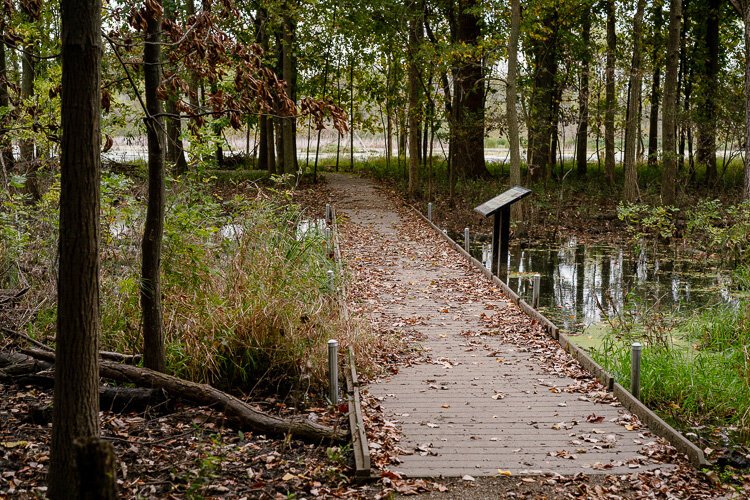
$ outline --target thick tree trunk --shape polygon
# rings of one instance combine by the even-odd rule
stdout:
[[[100,68],[103,49],[100,36],[102,4],[99,0],[62,0],[61,9],[62,16],[61,187],[60,197],[58,291],[55,386],[53,401],[53,425],[48,488],[49,496],[54,499],[78,498],[75,472],[74,439],[97,437],[99,433],[98,408],[98,337],[100,329],[99,300],[99,246],[100,161]]]
[[[290,434],[294,437],[318,443],[322,440],[341,441],[347,437],[344,431],[329,428],[307,419],[282,418],[259,411],[235,397],[225,393],[209,385],[192,382],[148,369],[102,360],[100,364],[100,373],[102,377],[122,382],[132,383],[138,386],[164,390],[172,397],[218,408],[235,424],[244,429],[281,436]],[[36,358],[51,362],[55,361],[55,354],[35,349],[23,351]]]
[[[680,38],[682,15],[682,0],[670,0],[669,28],[667,40],[666,67],[664,87],[664,97],[662,131],[662,153],[663,163],[662,186],[661,192],[662,196],[662,204],[671,205],[675,202],[676,194],[677,161],[676,146],[676,128],[678,107],[677,90],[677,80],[679,64]]]
[[[483,56],[480,52],[481,36],[481,3],[476,0],[457,0],[455,40],[463,52],[454,70],[454,85],[451,123],[451,145],[452,163],[465,176],[471,178],[486,177],[489,173],[486,167],[484,157],[484,84],[485,86]]]
[[[633,25],[633,53],[629,81],[629,98],[626,123],[624,158],[624,169],[625,177],[623,194],[625,201],[633,202],[639,198],[638,188],[636,156],[636,149],[638,112],[641,95],[642,71],[642,28],[645,5],[645,0],[638,0]]]
[[[664,22],[662,7],[660,3],[656,3],[653,7],[654,25],[653,29],[652,56],[653,72],[650,99],[649,126],[648,153],[648,165],[652,166],[656,165],[658,158],[658,136],[659,114],[661,95],[661,78],[663,39],[662,34],[663,20]]]
[[[82,500],[116,500],[118,497],[116,485],[116,460],[114,448],[111,442],[95,437],[77,438],[74,443],[75,450],[76,472],[74,479],[77,484],[77,499]]]
[[[534,67],[533,85],[530,106],[530,122],[528,126],[529,142],[528,146],[529,150],[529,177],[534,181],[546,179],[556,156],[553,146],[556,120],[555,114],[557,90],[556,77],[558,65],[557,40],[559,24],[559,12],[555,8],[544,16],[542,23],[546,29],[546,39],[534,39],[531,49]]]
[[[282,64],[283,78],[286,84],[285,89],[289,98],[296,102],[296,90],[295,86],[296,76],[296,61],[293,55],[294,45],[294,37],[295,25],[293,20],[287,16],[283,22],[282,59]],[[283,119],[283,132],[284,164],[284,172],[288,174],[296,174],[298,170],[296,148],[296,116],[292,115]]]
[[[717,176],[716,139],[717,114],[716,109],[716,90],[718,86],[718,78],[720,66],[719,55],[720,46],[719,33],[719,19],[722,0],[708,0],[705,7],[707,10],[706,15],[701,22],[702,39],[698,42],[701,46],[701,59],[696,66],[697,75],[696,96],[697,148],[697,162],[705,167],[706,173],[706,183],[710,186],[714,184]]]
[[[421,37],[422,24],[416,13],[422,11],[413,1],[412,6],[413,17],[409,19],[408,51],[408,129],[409,137],[408,141],[409,155],[408,184],[408,195],[414,199],[420,190],[419,169],[419,160],[420,140],[419,127],[422,117],[421,97],[417,56]]]
[[[578,105],[579,103],[579,112],[576,149],[577,155],[576,161],[577,167],[577,174],[582,177],[586,175],[588,159],[587,151],[589,108],[588,110],[589,94],[590,49],[591,12],[589,8],[583,13],[582,28],[582,40],[584,47],[584,53],[582,57],[580,83]]]
[[[614,183],[615,167],[615,113],[616,109],[615,76],[616,52],[616,44],[617,40],[616,35],[615,0],[607,0],[606,6],[607,16],[607,42],[605,88],[605,173],[607,180],[610,185]]]
[[[159,117],[162,107],[157,92],[161,78],[160,66],[161,60],[161,9],[150,12],[145,41],[143,62],[144,68],[146,105],[148,115],[146,119],[148,156],[148,204],[142,244],[142,273],[140,287],[140,296],[142,312],[143,344],[144,366],[157,371],[164,371],[166,366],[160,278],[161,258],[165,203],[163,133],[163,120]],[[161,6],[161,0],[153,0],[155,4]]]

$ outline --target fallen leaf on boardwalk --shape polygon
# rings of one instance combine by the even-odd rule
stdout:
[[[475,478],[469,475],[464,475],[462,478],[462,480],[467,481],[475,481]]]
[[[512,475],[511,471],[508,470],[498,469],[498,475],[501,476],[510,476]]]
[[[600,415],[595,414],[597,413],[593,413],[589,415],[588,415],[586,419],[588,423],[599,423],[603,421],[604,421],[605,417]]]
[[[506,396],[507,395],[501,392],[498,392],[492,396],[492,399],[495,400],[500,400],[505,398]]]
[[[450,405],[448,404],[443,404],[442,403],[441,408],[450,408]]]

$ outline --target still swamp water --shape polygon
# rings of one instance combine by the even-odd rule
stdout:
[[[587,245],[572,237],[558,244],[529,246],[511,245],[509,252],[507,284],[523,299],[531,304],[534,275],[540,275],[539,310],[558,326],[572,336],[573,341],[587,349],[599,347],[614,325],[620,326],[624,324],[643,327],[644,323],[659,321],[675,326],[698,310],[723,302],[736,304],[737,298],[732,294],[731,273],[711,265],[703,258],[690,253],[664,249],[642,248],[637,251],[627,247],[602,244]],[[491,263],[491,242],[474,241],[470,247],[472,255],[490,269]],[[463,236],[453,235],[456,241],[463,242]]]

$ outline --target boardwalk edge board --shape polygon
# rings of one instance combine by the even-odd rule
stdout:
[[[355,462],[355,472],[354,479],[358,482],[364,482],[372,479],[371,470],[371,463],[368,443],[361,405],[361,398],[359,390],[359,382],[355,364],[355,359],[353,347],[348,347],[347,365],[344,371],[346,383],[350,435]],[[346,290],[344,285],[343,262],[341,258],[339,235],[335,207],[332,206],[331,219],[334,258],[341,281],[341,286],[338,291],[341,313],[347,325],[349,318],[348,307],[346,301]]]
[[[701,449],[662,419],[619,384],[614,381],[614,377],[589,356],[585,351],[571,342],[566,335],[560,333],[559,328],[540,312],[536,310],[519,297],[508,285],[495,275],[423,214],[414,206],[408,205],[424,222],[430,226],[447,242],[465,258],[502,289],[509,299],[531,318],[539,322],[550,337],[558,341],[563,349],[567,352],[602,383],[618,400],[625,408],[645,422],[653,433],[665,439],[681,453],[685,454],[692,465],[699,468],[710,465]]]
[[[359,389],[356,383],[357,379],[354,357],[354,349],[350,346],[348,352],[348,369],[344,370],[346,380],[348,396],[348,405],[349,423],[352,442],[352,447],[355,460],[355,481],[360,482],[364,482],[372,479],[371,470],[371,464],[369,450],[363,418]]]

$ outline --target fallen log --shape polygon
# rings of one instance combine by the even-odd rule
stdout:
[[[163,390],[153,388],[100,386],[99,391],[99,401],[100,409],[117,413],[140,412],[162,406],[168,409],[171,400]],[[0,352],[0,381],[13,383],[19,385],[29,385],[49,389],[54,388],[53,364],[46,361],[38,360],[22,353],[7,352]]]
[[[268,414],[255,409],[239,399],[209,385],[192,382],[148,369],[113,362],[106,360],[100,360],[100,376],[121,382],[128,382],[143,387],[162,389],[171,397],[189,401],[203,405],[218,407],[230,421],[242,428],[273,435],[288,435],[309,441],[342,441],[346,439],[346,432],[321,425],[306,418],[284,418]],[[54,363],[55,355],[51,352],[35,349],[26,349],[21,351],[36,359]]]
[[[139,363],[142,357],[140,354],[132,355],[124,354],[116,352],[104,351],[100,351],[99,354],[102,358],[122,363],[133,364]],[[43,350],[54,352],[53,348],[32,338],[25,333],[16,331],[5,327],[0,327],[0,330],[4,333],[25,341],[30,343]]]

